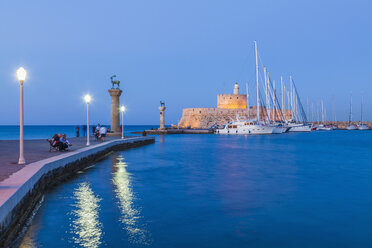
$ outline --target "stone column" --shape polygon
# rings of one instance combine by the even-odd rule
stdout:
[[[165,130],[165,119],[164,115],[166,107],[165,106],[161,106],[159,107],[160,113],[160,125],[159,130]]]
[[[115,133],[120,133],[120,120],[119,107],[120,105],[119,98],[122,92],[122,90],[118,89],[110,89],[108,91],[111,97],[111,126],[110,130]]]

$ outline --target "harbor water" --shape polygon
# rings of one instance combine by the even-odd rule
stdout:
[[[71,179],[48,190],[25,235],[20,247],[239,247],[372,247],[372,131],[331,131],[329,132],[291,133],[280,135],[248,136],[198,135],[179,135],[157,136],[155,144],[110,154],[92,166],[78,173]]]
[[[86,136],[87,132],[87,129],[85,125],[26,125],[24,127],[24,139],[42,139],[51,138],[55,134],[61,133],[67,135],[67,137],[76,137],[77,133],[76,128],[79,126],[79,136]],[[19,139],[19,126],[13,125],[0,125],[0,140],[15,140]],[[126,136],[134,136],[133,132],[138,132],[142,131],[146,129],[156,128],[159,126],[149,125],[125,125],[124,128],[124,132]],[[92,135],[92,126],[90,126],[90,135]],[[109,125],[105,125],[105,127],[110,127]]]

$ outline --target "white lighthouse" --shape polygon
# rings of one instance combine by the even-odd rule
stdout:
[[[239,95],[239,88],[238,83],[235,83],[234,85],[233,94],[235,95]]]

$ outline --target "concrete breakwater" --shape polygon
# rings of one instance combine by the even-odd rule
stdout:
[[[58,155],[27,164],[27,165],[0,182],[0,247],[13,247],[17,245],[21,237],[22,230],[35,207],[39,202],[43,194],[45,189],[59,183],[72,175],[79,170],[101,159],[112,151],[141,146],[155,142],[154,137],[134,137],[132,138],[112,140],[65,153],[58,153]]]

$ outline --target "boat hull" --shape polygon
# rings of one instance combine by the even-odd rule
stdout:
[[[283,126],[279,127],[274,127],[273,132],[271,133],[276,134],[281,134],[287,132],[289,128],[288,127],[284,127]]]
[[[345,128],[348,130],[356,130],[356,127],[353,125],[349,125],[349,126]]]
[[[357,129],[360,130],[368,130],[369,129],[368,126],[363,124],[364,125],[358,125]]]
[[[275,127],[266,126],[254,125],[250,125],[252,126],[248,126],[239,128],[230,128],[218,129],[214,132],[217,134],[237,135],[251,135],[272,134]]]
[[[295,126],[291,126],[288,131],[291,132],[311,132],[312,128],[311,125],[297,125]]]

